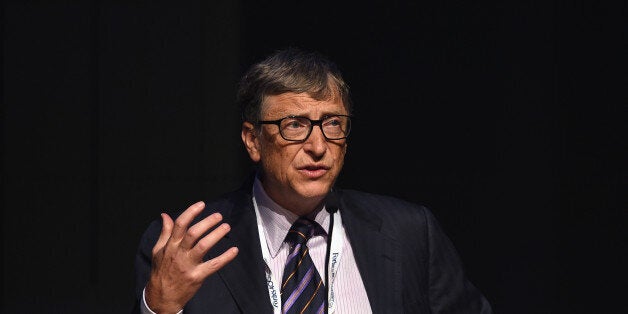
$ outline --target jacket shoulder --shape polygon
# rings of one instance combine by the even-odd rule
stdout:
[[[379,194],[356,190],[347,189],[339,192],[341,194],[341,198],[347,206],[375,213],[379,216],[386,216],[399,214],[403,215],[412,214],[421,214],[424,212],[429,210],[426,206],[420,203],[411,201],[398,197],[387,195]]]

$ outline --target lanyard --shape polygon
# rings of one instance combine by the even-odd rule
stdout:
[[[326,266],[330,275],[329,282],[325,283],[329,285],[328,300],[328,313],[334,313],[336,306],[334,288],[334,281],[336,277],[341,256],[344,240],[344,231],[339,211],[336,210],[333,214],[334,221],[332,234],[329,263]],[[263,257],[265,264],[265,269],[266,281],[271,304],[275,314],[281,314],[281,308],[280,285],[273,279],[269,265],[270,257],[270,253],[266,239],[264,229],[255,197],[253,197],[253,202],[256,215],[258,231]]]

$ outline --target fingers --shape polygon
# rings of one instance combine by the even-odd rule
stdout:
[[[200,201],[189,207],[175,220],[171,240],[177,243],[181,241],[186,234],[189,225],[198,214],[203,210],[205,206],[204,202]]]
[[[205,255],[208,250],[212,247],[230,231],[230,225],[223,223],[197,242],[193,249],[193,253],[195,257],[200,258]]]
[[[193,260],[200,262],[202,258],[208,251],[212,247],[229,232],[231,228],[228,224],[224,223],[217,227],[216,226],[224,219],[220,213],[214,213],[197,222],[193,225],[189,226],[192,222],[202,211],[205,207],[204,202],[200,201],[187,208],[174,222],[170,216],[164,213],[161,215],[162,219],[162,228],[161,233],[153,249],[154,256],[161,251],[167,246],[172,248],[172,254],[177,251],[183,252]],[[208,233],[206,232],[215,227],[215,229]]]
[[[223,267],[234,259],[237,255],[240,250],[236,247],[232,247],[220,255],[214,258],[207,261],[200,265],[200,269],[204,276],[208,276],[214,273]]]
[[[180,245],[183,249],[191,249],[202,235],[206,233],[209,229],[217,225],[222,219],[222,215],[219,213],[215,213],[203,219],[195,224],[188,229],[185,236]]]
[[[169,215],[163,213],[161,214],[162,222],[162,227],[160,235],[157,242],[156,243],[153,248],[152,253],[154,255],[163,248],[166,244],[171,235],[173,227],[173,222]]]

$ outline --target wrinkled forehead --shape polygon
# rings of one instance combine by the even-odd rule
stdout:
[[[302,93],[286,92],[274,95],[268,95],[263,98],[260,108],[260,113],[261,117],[265,117],[269,114],[274,115],[306,115],[319,113],[322,114],[347,114],[348,112],[340,95],[336,92],[323,95],[304,92]]]
[[[260,110],[262,114],[266,110],[267,110],[269,99],[278,100],[284,100],[291,99],[295,101],[295,105],[298,105],[298,100],[307,99],[320,102],[339,104],[344,107],[348,111],[347,105],[344,100],[337,86],[330,81],[326,87],[322,88],[303,90],[299,89],[295,90],[290,90],[278,92],[270,92],[262,95]]]

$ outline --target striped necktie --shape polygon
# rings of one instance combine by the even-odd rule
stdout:
[[[306,243],[315,232],[316,227],[320,228],[317,223],[305,218],[299,218],[292,226],[287,235],[286,240],[291,247],[284,270],[281,289],[282,307],[282,313],[324,313],[325,301],[325,287],[320,275],[313,263],[308,251]]]

